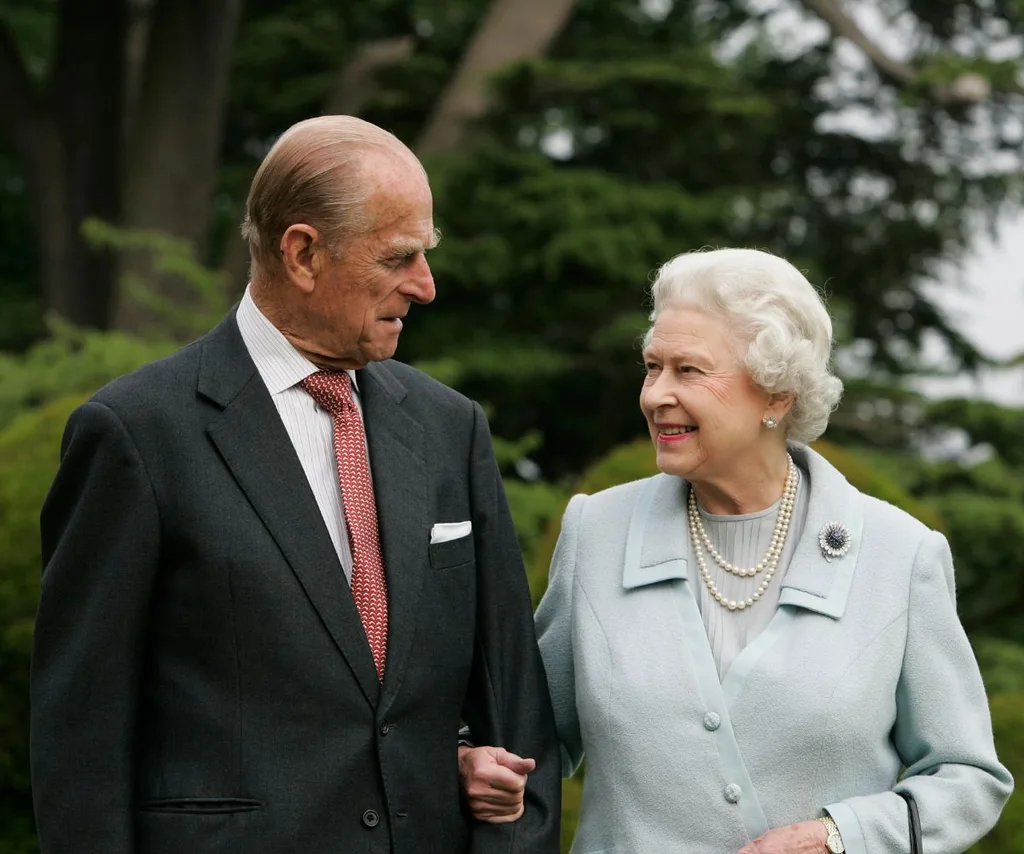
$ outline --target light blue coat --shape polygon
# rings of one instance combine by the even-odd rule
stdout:
[[[663,474],[587,496],[574,496],[566,511],[546,594],[537,612],[537,623],[568,774],[587,758],[581,818],[573,850],[577,854],[731,854],[771,828],[819,817],[825,809],[834,817],[850,854],[909,853],[907,810],[893,789],[912,791],[920,809],[926,854],[960,854],[994,825],[1014,783],[995,755],[988,705],[975,659],[956,613],[952,560],[946,539],[897,508],[857,492],[824,458],[803,446],[791,447],[795,459],[811,476],[806,527],[784,578],[779,607],[767,628],[743,651],[720,682],[687,575],[689,545],[682,479]],[[853,534],[847,555],[827,562],[816,539],[823,525],[841,521]]]

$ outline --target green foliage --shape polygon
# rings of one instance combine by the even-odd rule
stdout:
[[[899,507],[935,530],[945,531],[946,526],[940,514],[926,504],[914,498],[893,476],[888,468],[872,463],[870,457],[863,457],[854,449],[844,449],[824,440],[813,444],[814,449],[839,470],[856,489]]]
[[[995,497],[965,492],[951,492],[930,501],[947,522],[957,572],[958,604],[961,617],[968,631],[1003,636],[1024,642],[1024,628],[1021,624],[1020,614],[1024,601],[1024,587],[1021,583],[1021,574],[1024,567],[1024,504]]]
[[[565,490],[543,481],[529,482],[513,478],[507,477],[504,484],[525,564],[529,567],[535,563],[534,555],[538,552],[550,528],[552,519],[559,518],[566,504]],[[531,593],[535,605],[539,601],[531,573]]]
[[[957,369],[981,366],[986,360],[950,324],[926,290],[939,264],[958,257],[978,212],[991,217],[1021,196],[1021,181],[1001,175],[990,152],[1020,149],[1005,94],[1014,63],[978,59],[994,32],[1024,33],[1022,0],[906,0],[928,54],[912,60],[922,74],[910,98],[868,75],[852,88],[832,84],[835,46],[779,44],[745,0],[676,0],[658,17],[621,0],[578,0],[570,21],[545,58],[505,70],[492,82],[496,105],[455,153],[428,163],[444,242],[432,257],[439,297],[422,318],[414,311],[398,355],[486,404],[496,435],[522,438],[495,442],[535,597],[540,595],[570,483],[587,493],[654,472],[636,401],[641,376],[637,342],[646,325],[643,307],[651,272],[671,255],[708,245],[752,245],[783,253],[827,289],[841,342],[863,348],[870,375],[851,382],[822,451],[860,488],[894,502],[948,534],[956,556],[960,603],[992,690],[1018,693],[1016,647],[989,644],[990,637],[1019,637],[1024,491],[1021,412],[961,401],[933,405],[892,380],[922,368],[919,346],[929,333],[946,341]],[[212,244],[217,250],[236,229],[248,182],[270,142],[291,123],[322,111],[344,67],[365,44],[415,33],[415,50],[384,73],[363,114],[412,143],[491,3],[487,0],[374,0],[344,4],[321,0],[246,0],[234,57]],[[26,352],[0,356],[0,431],[13,428],[19,413],[67,394],[81,394],[173,348],[172,343],[51,327],[51,339],[31,346],[47,333],[23,173],[0,140],[0,348]],[[216,276],[198,265],[187,247],[160,236],[90,224],[95,244],[123,253],[153,255],[155,271],[191,282],[203,296],[189,309],[160,299],[143,281],[126,283],[139,301],[162,318],[167,339],[196,336],[222,315],[228,301]],[[43,80],[50,62],[60,5],[54,0],[2,0],[0,22],[10,25],[35,81]],[[924,91],[970,70],[991,78],[996,94],[983,111],[939,108]],[[955,430],[993,454],[982,463],[926,459],[917,452]],[[835,124],[834,119],[852,107],[892,131],[864,136]],[[533,460],[543,479],[523,480],[516,472]],[[0,828],[13,828],[18,820],[1,801]],[[565,784],[569,822],[579,783]]]
[[[1019,694],[1024,696],[1024,645],[1010,641],[991,637],[981,637],[974,640],[973,646],[985,683],[987,693],[991,696],[999,694]]]
[[[583,783],[581,772],[571,778],[562,780],[562,810],[561,843],[560,849],[563,854],[567,854],[570,850],[578,823],[581,804]]]
[[[172,278],[184,284],[190,298],[183,304],[165,296],[137,275],[125,274],[119,284],[130,300],[148,310],[158,318],[162,336],[172,339],[191,339],[208,331],[226,312],[234,300],[228,292],[221,273],[206,267],[199,262],[190,243],[156,231],[120,228],[92,217],[83,223],[82,232],[93,248],[112,250],[121,255],[144,256],[150,259],[148,272],[154,276]]]
[[[960,398],[934,402],[929,405],[922,422],[924,428],[957,428],[966,432],[974,445],[988,444],[1000,459],[1012,466],[1024,468],[1024,443],[1020,442],[1024,434],[1024,409],[1004,407],[992,402],[968,400]]]
[[[1024,778],[1024,693],[999,693],[990,698],[996,748],[1000,759],[1018,782]],[[994,830],[979,843],[970,850],[970,854],[1007,854],[1024,850],[1024,800],[1018,795],[1011,798]]]
[[[82,401],[82,396],[63,397],[40,409],[21,414],[0,430],[0,851],[34,852],[28,767],[28,682],[33,623],[39,594],[40,556],[38,513],[57,468],[59,445],[64,426],[72,409]]]
[[[54,48],[58,0],[5,0],[0,6],[0,24],[8,26],[14,35],[17,45],[30,76],[37,82],[43,81],[48,73]]]
[[[21,411],[69,393],[91,393],[107,382],[147,362],[168,354],[174,349],[173,343],[141,340],[128,334],[75,329],[55,319],[50,338],[40,342],[21,355],[0,354],[0,428],[7,424]]]

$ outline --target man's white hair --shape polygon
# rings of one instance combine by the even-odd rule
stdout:
[[[764,251],[749,249],[716,249],[680,254],[661,267],[652,286],[653,305],[645,345],[650,342],[654,322],[664,309],[692,306],[724,319],[734,329],[742,358],[751,379],[767,393],[793,393],[794,403],[782,425],[791,440],[808,443],[820,437],[842,395],[842,382],[832,372],[832,322],[821,295],[790,262]]]

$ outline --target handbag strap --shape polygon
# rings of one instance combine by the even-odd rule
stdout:
[[[919,814],[917,803],[912,794],[904,790],[900,790],[895,793],[905,800],[908,811],[911,854],[923,854],[923,840]]]

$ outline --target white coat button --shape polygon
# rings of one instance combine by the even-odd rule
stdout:
[[[740,800],[742,793],[741,788],[735,784],[730,784],[725,787],[724,796],[727,801],[734,804]]]
[[[720,716],[714,712],[707,712],[703,719],[703,724],[706,730],[714,732],[720,727],[721,721]]]

